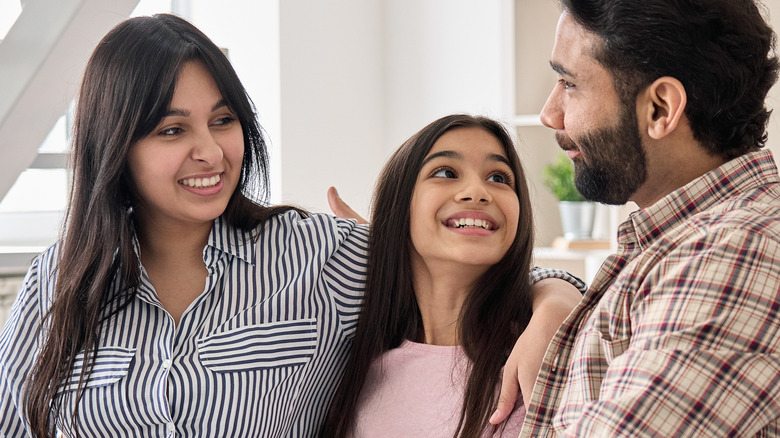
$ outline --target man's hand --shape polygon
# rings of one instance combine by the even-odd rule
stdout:
[[[517,341],[504,367],[501,391],[497,408],[490,419],[490,423],[498,424],[507,419],[516,405],[518,389],[522,392],[523,400],[526,407],[529,405],[535,381],[549,343],[563,321],[582,298],[580,291],[567,281],[554,278],[537,281],[532,287],[533,301],[533,315],[528,325]]]
[[[369,223],[341,199],[335,187],[331,187],[328,189],[327,196],[328,202],[331,209],[336,216],[349,219],[356,219],[358,224],[365,224]]]

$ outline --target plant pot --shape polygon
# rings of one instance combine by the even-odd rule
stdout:
[[[571,240],[584,239],[590,239],[592,234],[593,222],[595,211],[595,204],[591,202],[583,202],[559,201],[559,209],[564,236],[564,238]]]

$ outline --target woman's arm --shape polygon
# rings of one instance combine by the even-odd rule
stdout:
[[[496,410],[489,421],[493,424],[498,424],[506,419],[512,411],[517,400],[518,382],[525,406],[529,403],[538,372],[548,345],[563,321],[582,298],[584,284],[573,282],[558,278],[545,278],[534,283],[532,287],[533,301],[533,315],[528,325],[517,341],[505,365],[499,402]]]

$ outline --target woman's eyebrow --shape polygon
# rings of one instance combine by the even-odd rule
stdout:
[[[178,116],[183,117],[187,117],[191,115],[191,112],[188,110],[172,108],[166,112],[163,117]],[[223,107],[228,107],[226,99],[222,99],[212,106],[211,111],[213,112]]]

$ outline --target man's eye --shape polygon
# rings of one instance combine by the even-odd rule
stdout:
[[[575,86],[575,84],[574,84],[562,79],[559,79],[558,82],[562,85],[564,89],[568,89],[576,87]]]

